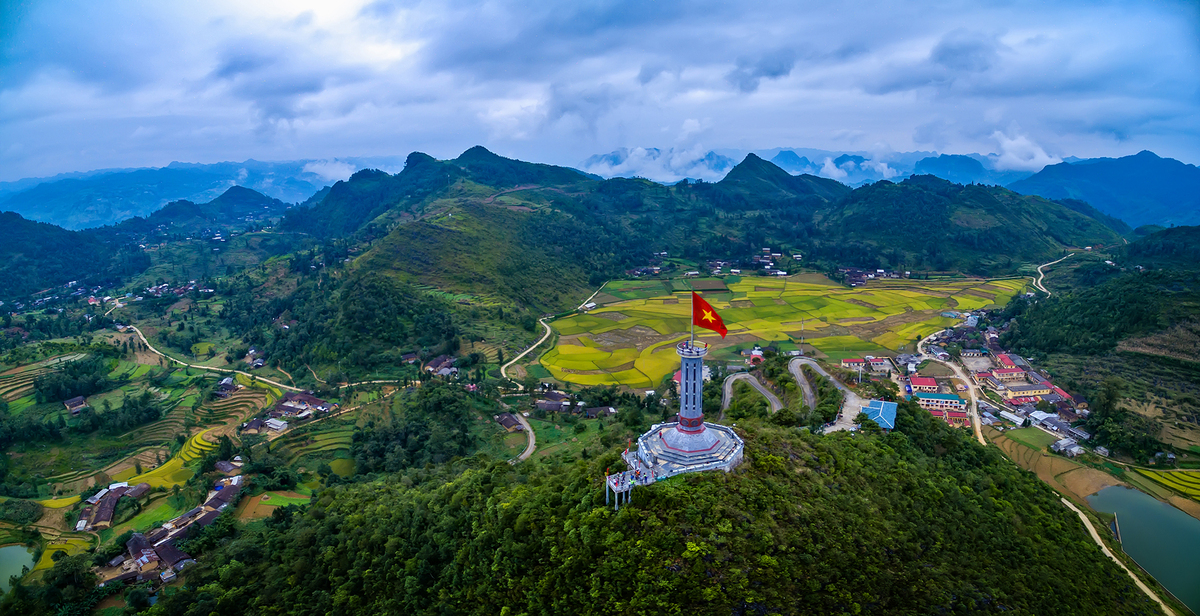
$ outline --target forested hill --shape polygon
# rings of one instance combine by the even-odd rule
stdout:
[[[1117,251],[1117,256],[1125,265],[1157,268],[1200,269],[1200,226],[1182,226],[1164,229],[1151,233],[1133,242]]]
[[[118,244],[102,240],[89,234],[66,230],[54,225],[27,220],[15,212],[0,212],[0,299],[17,298],[76,280],[82,283],[96,283],[114,279],[121,275],[141,271],[148,265],[148,259],[134,247],[124,249]]]
[[[103,234],[111,231],[119,233],[131,232],[142,233],[157,229],[189,233],[194,233],[202,229],[221,229],[243,227],[251,220],[261,220],[282,215],[291,205],[244,187],[234,185],[208,203],[195,203],[185,200],[173,201],[144,218],[134,217],[112,227],[97,229],[95,233]]]
[[[885,435],[839,433],[823,437],[754,420],[745,421],[746,462],[730,474],[714,472],[681,476],[633,492],[633,504],[615,512],[605,504],[599,479],[606,468],[619,466],[616,451],[570,466],[511,465],[479,456],[443,466],[416,467],[364,483],[326,488],[302,509],[280,507],[264,526],[220,527],[191,544],[198,562],[185,573],[187,583],[162,594],[148,615],[239,614],[598,614],[924,614],[977,613],[1056,614],[1157,614],[1157,609],[1095,545],[1073,513],[1037,478],[907,402],[902,404],[895,433]],[[34,616],[41,613],[30,592],[6,598],[6,608]]]
[[[963,269],[976,274],[996,274],[1011,270],[1019,264],[1047,260],[1059,254],[1064,246],[1111,245],[1121,243],[1118,234],[1099,220],[1061,204],[1037,197],[1026,197],[1000,187],[977,185],[959,185],[931,176],[912,176],[899,184],[883,181],[855,190],[824,214],[819,214],[819,228],[833,236],[873,246],[878,250],[921,255],[926,263],[939,270]]]
[[[420,153],[410,154],[405,169],[397,175],[365,170],[333,186],[321,201],[289,211],[279,227],[325,238],[346,238],[375,243],[357,266],[393,273],[400,278],[457,292],[492,293],[538,311],[571,308],[569,298],[633,267],[649,264],[653,252],[664,251],[690,259],[743,259],[769,245],[805,253],[808,264],[830,267],[845,265],[924,271],[958,271],[971,274],[1008,274],[1057,257],[1066,246],[1117,244],[1120,239],[1086,208],[1073,208],[1035,197],[1024,197],[998,187],[959,186],[927,176],[899,183],[884,182],[854,190],[834,181],[812,176],[791,176],[772,163],[750,154],[719,183],[683,182],[670,187],[639,179],[598,180],[576,170],[507,159],[476,146],[454,160],[440,161]]]
[[[1107,214],[1121,219],[1135,227],[1146,224],[1166,225],[1171,224],[1189,225],[1200,224],[1200,168],[1172,159],[1159,157],[1148,150],[1135,155],[1115,159],[1103,158],[1048,166],[1031,177],[1009,184],[1010,188],[1024,194],[1034,194],[1056,199],[1071,198],[1086,201]]]

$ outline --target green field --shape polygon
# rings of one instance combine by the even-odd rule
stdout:
[[[1005,437],[1021,443],[1039,451],[1043,450],[1058,440],[1055,436],[1035,427],[1029,427],[1010,431],[1004,432]]]
[[[859,288],[846,288],[816,274],[782,279],[759,277],[712,279],[611,281],[595,299],[602,307],[551,322],[558,336],[557,344],[539,359],[539,364],[556,380],[581,385],[622,385],[637,389],[653,387],[679,367],[673,346],[689,332],[691,308],[687,287],[695,287],[720,313],[729,331],[725,340],[707,330],[699,330],[696,337],[713,345],[709,358],[733,361],[737,351],[758,344],[775,344],[782,349],[792,350],[802,340],[831,361],[865,355],[893,355],[929,334],[958,323],[958,319],[942,317],[940,313],[1004,305],[1027,285],[1026,279],[994,280],[970,279],[941,281],[879,280]],[[530,373],[543,379],[534,366]]]
[[[1200,500],[1200,471],[1187,471],[1181,470],[1161,472],[1137,469],[1138,473],[1158,483],[1168,487],[1195,500]]]

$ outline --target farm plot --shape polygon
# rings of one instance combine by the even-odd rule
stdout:
[[[148,483],[152,487],[163,487],[167,488],[185,483],[194,475],[194,471],[185,467],[187,463],[200,459],[210,451],[216,448],[216,444],[203,438],[211,430],[205,430],[195,435],[187,441],[179,452],[169,460],[157,468],[128,479],[129,484]]]
[[[714,346],[709,355],[713,359],[733,359],[737,350],[760,344],[775,344],[782,348],[795,348],[801,337],[821,355],[834,360],[867,354],[887,356],[935,331],[959,323],[958,319],[939,316],[943,310],[971,310],[985,305],[1004,304],[1025,286],[1025,279],[994,281],[975,279],[944,281],[880,280],[859,288],[847,288],[817,276],[807,275],[793,278],[733,277],[690,281],[720,313],[730,333],[723,339],[704,329],[696,337]],[[555,380],[583,385],[621,385],[633,388],[653,387],[679,366],[671,345],[689,333],[691,306],[684,281],[638,281],[611,281],[603,291],[614,300],[588,312],[556,320],[550,324],[559,336],[555,347],[543,355],[537,363]]]
[[[354,423],[338,422],[330,422],[315,426],[313,429],[297,433],[288,434],[277,440],[274,447],[293,464],[307,457],[327,458],[345,454],[349,452],[354,430]]]
[[[1162,472],[1142,469],[1136,469],[1139,474],[1173,490],[1196,500],[1200,501],[1200,471],[1189,471],[1179,470]]]

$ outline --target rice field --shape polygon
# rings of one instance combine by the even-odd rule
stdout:
[[[195,435],[188,440],[177,454],[157,468],[128,479],[129,484],[148,483],[152,487],[170,487],[183,484],[194,475],[194,471],[185,467],[187,463],[200,459],[210,451],[216,448],[216,444],[203,438],[210,430],[205,430]]]
[[[736,351],[758,344],[777,344],[790,349],[802,340],[831,361],[863,355],[895,355],[904,346],[961,321],[940,314],[1004,305],[1028,285],[1025,279],[994,280],[972,279],[936,281],[880,280],[858,288],[846,288],[814,274],[787,278],[756,277],[716,279],[611,281],[596,298],[598,308],[551,322],[559,341],[530,368],[541,367],[556,380],[581,385],[620,385],[636,388],[653,387],[679,367],[673,346],[689,333],[691,310],[687,286],[697,289],[720,313],[729,331],[725,340],[709,330],[697,330],[698,338],[713,345],[710,359],[734,360]]]
[[[1200,471],[1187,471],[1183,470],[1165,471],[1153,471],[1141,469],[1136,469],[1139,474],[1184,495],[1196,500],[1200,500]]]
[[[289,434],[277,440],[273,448],[288,458],[289,464],[293,464],[307,456],[318,455],[325,457],[349,452],[355,425],[348,423],[335,423],[317,424],[313,430]],[[351,468],[354,463],[350,460]]]

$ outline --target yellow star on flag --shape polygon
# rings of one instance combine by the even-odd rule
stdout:
[[[710,322],[716,320],[712,312],[707,310],[703,310],[703,319]]]

